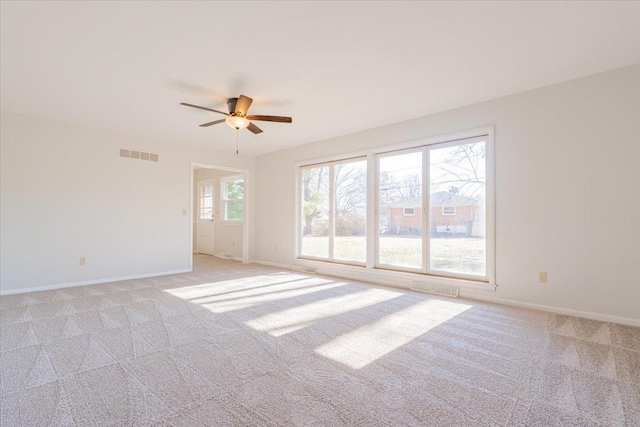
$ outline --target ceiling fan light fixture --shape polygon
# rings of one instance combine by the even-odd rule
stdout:
[[[249,126],[250,122],[247,118],[239,116],[228,116],[225,120],[227,124],[231,127],[235,129],[243,129]]]

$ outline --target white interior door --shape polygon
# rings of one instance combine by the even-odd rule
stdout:
[[[203,254],[214,255],[215,247],[215,209],[214,184],[215,180],[198,181],[197,220],[197,252]]]

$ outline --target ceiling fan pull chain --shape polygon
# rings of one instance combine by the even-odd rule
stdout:
[[[236,129],[236,154],[239,154],[238,147],[238,137],[239,129]]]

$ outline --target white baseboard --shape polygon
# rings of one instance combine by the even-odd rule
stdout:
[[[461,292],[461,297],[469,299],[495,303],[505,305],[542,311],[584,318],[606,322],[610,322],[632,326],[640,327],[640,319],[636,319],[598,313],[558,307],[542,305],[498,298],[473,295],[466,295]]]
[[[276,263],[269,262],[257,260],[251,260],[250,263],[251,263],[268,266],[278,268],[289,270],[293,270],[293,265],[280,264]]]
[[[138,279],[176,274],[190,272],[193,270],[189,269],[179,269],[181,270],[176,270],[153,273],[128,276],[124,276],[105,279],[92,280],[42,286],[7,290],[0,290],[0,296],[40,291],[60,289],[72,287],[82,286],[105,283],[116,282],[120,281]]]
[[[640,327],[640,319],[636,319],[585,311],[530,303],[492,297],[493,292],[486,292],[486,295],[479,295],[473,291],[489,289],[476,289],[467,286],[467,290],[463,286],[460,290],[460,297],[468,299],[494,303],[572,316],[607,322],[611,322],[621,324]],[[409,289],[408,281],[398,278],[400,277],[393,278],[393,272],[389,272],[382,270],[369,270],[354,274],[341,266],[329,269],[324,266],[319,268],[318,274],[338,277],[352,280],[361,281],[398,288]],[[253,259],[252,263],[284,269],[293,270],[295,266],[262,261]],[[317,266],[318,262],[313,264]]]

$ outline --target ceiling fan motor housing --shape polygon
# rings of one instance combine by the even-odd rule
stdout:
[[[229,112],[231,115],[235,115],[236,104],[238,99],[239,98],[230,98],[227,100],[227,104]]]

